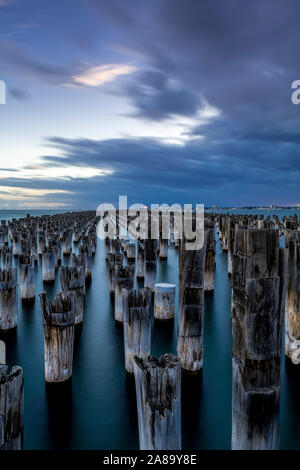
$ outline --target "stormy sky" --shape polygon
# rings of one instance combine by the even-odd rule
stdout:
[[[6,83],[6,105],[0,105],[0,208],[96,208],[100,203],[117,201],[119,195],[127,195],[130,203],[201,203],[220,206],[269,205],[300,205],[300,107],[291,102],[291,83],[300,78],[300,0],[150,0],[0,0],[0,79]]]

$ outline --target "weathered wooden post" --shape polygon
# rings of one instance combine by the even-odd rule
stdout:
[[[45,380],[49,383],[58,383],[63,382],[71,378],[72,374],[73,356],[74,334],[75,315],[74,314],[74,293],[70,292],[64,295],[60,293],[56,295],[54,304],[50,303],[45,292],[39,294],[43,317],[44,341],[45,371]]]
[[[72,266],[70,267],[62,266],[60,269],[60,280],[62,293],[63,297],[69,293],[69,291],[74,292],[74,304],[75,324],[80,324],[83,320],[84,303],[85,289],[85,279],[84,268],[81,266],[76,267]]]
[[[1,250],[1,259],[2,269],[8,269],[12,268],[12,247],[10,246],[4,246]]]
[[[216,257],[216,244],[214,227],[207,229],[206,246],[205,270],[204,284],[204,288],[205,292],[214,294],[215,279]]]
[[[6,364],[6,346],[4,342],[5,341],[0,340],[0,364]]]
[[[231,277],[232,271],[232,256],[234,251],[235,235],[236,229],[238,228],[238,224],[236,222],[235,218],[230,218],[228,222],[228,226],[227,230],[228,236],[228,273]]]
[[[17,268],[11,269],[1,269],[0,272],[0,331],[4,331],[12,329],[17,327],[18,304],[17,293]]]
[[[150,309],[151,297],[151,291],[146,288],[136,291],[123,289],[122,293],[123,309],[124,346],[125,358],[125,368],[127,373],[132,374],[134,373],[134,356],[145,359],[150,355],[151,349]]]
[[[24,391],[24,382],[23,371],[21,367],[15,366],[10,369],[7,365],[0,364],[0,450],[21,450],[23,447],[23,435]]]
[[[257,225],[258,229],[264,229],[265,227],[264,215],[262,214],[260,215],[259,216],[259,220],[258,218]]]
[[[141,450],[181,450],[181,371],[178,359],[171,354],[166,354],[158,359],[152,356],[147,359],[142,359],[135,356],[134,369],[136,389],[138,416],[139,440]]]
[[[153,291],[156,280],[157,266],[157,240],[149,238],[144,241],[144,287],[148,287]]]
[[[136,245],[134,241],[127,241],[126,246],[126,254],[127,260],[133,262],[134,264],[135,259],[135,255]]]
[[[182,369],[186,372],[192,374],[196,374],[202,372],[203,360],[203,329],[202,325],[203,321],[204,295],[204,274],[206,251],[206,245],[204,241],[202,247],[195,250],[190,250],[186,248],[186,240],[180,240],[179,265],[179,306],[178,313],[179,317],[177,350]]]
[[[45,233],[42,231],[40,231],[38,235],[38,252],[39,256],[43,256],[42,255],[45,249],[46,244],[45,239]]]
[[[83,244],[79,246],[79,255],[82,255],[84,264],[85,274],[86,281],[91,281],[92,277],[92,252],[91,248],[88,244],[87,239],[87,237],[83,237],[82,243]]]
[[[156,320],[160,320],[164,321],[169,320],[173,320],[175,313],[175,299],[176,287],[174,284],[162,283],[156,283],[154,287],[154,317]]]
[[[45,249],[42,255],[42,272],[43,282],[47,282],[51,283],[55,281],[55,278],[56,254],[53,248],[54,247],[48,247],[50,248],[45,248]]]
[[[225,215],[225,214],[221,217],[220,221],[221,225],[220,230],[220,238],[222,242],[222,250],[224,251],[228,251],[228,246],[227,227],[227,222],[229,215]]]
[[[115,276],[116,266],[118,265],[122,265],[123,263],[123,255],[120,253],[113,254],[109,252],[106,256],[107,265],[108,269],[109,289],[110,297],[113,298],[115,294]]]
[[[297,353],[300,347],[300,231],[290,230],[285,232],[285,246],[288,250],[288,283],[286,301],[285,330],[285,356],[295,364],[299,364],[299,358]]]
[[[33,302],[35,299],[35,289],[34,272],[33,261],[29,255],[19,255],[20,278],[20,284],[21,300],[24,302]]]
[[[287,251],[279,247],[279,235],[277,230],[267,229],[237,229],[235,247],[233,258],[232,287],[232,327],[233,339],[232,362],[233,377],[232,400],[232,449],[254,449],[258,450],[269,449],[277,449],[279,445],[279,425],[283,319],[283,313],[285,298],[287,266]]]
[[[170,236],[170,215],[168,211],[166,210],[162,210],[161,214],[159,214],[159,255],[160,259],[167,259],[168,255],[168,248]]]
[[[122,293],[122,289],[126,289],[129,290],[133,288],[134,282],[134,267],[130,266],[115,265],[115,306],[114,310],[116,322],[123,323],[123,310]]]
[[[72,252],[72,237],[73,233],[72,230],[64,230],[63,232],[61,242],[62,240],[62,247],[63,255],[67,256],[71,254]]]
[[[13,252],[13,256],[19,256],[21,253],[22,255],[21,244],[21,236],[20,232],[14,232],[12,242]]]
[[[137,279],[144,279],[144,248],[141,242],[138,239],[137,244],[137,260],[136,275]]]
[[[0,226],[0,251],[5,245],[5,232]]]

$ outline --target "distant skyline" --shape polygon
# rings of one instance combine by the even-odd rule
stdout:
[[[300,107],[291,103],[291,83],[300,79],[300,2],[296,0],[261,0],[257,2],[244,2],[240,0],[190,0],[126,0],[0,0],[0,79],[6,83],[6,104],[0,104],[0,207],[8,209],[96,209],[102,202],[117,202],[119,195],[128,195],[128,203],[200,203],[222,207],[261,206],[300,206]]]

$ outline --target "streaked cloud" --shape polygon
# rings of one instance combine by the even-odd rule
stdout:
[[[4,186],[0,185],[0,201],[2,197],[6,200],[17,200],[21,201],[28,198],[35,198],[40,197],[57,194],[61,195],[62,194],[66,194],[70,193],[70,191],[59,189],[43,189],[27,188],[15,186],[15,187],[8,186]]]
[[[67,86],[76,86],[97,87],[116,80],[119,76],[131,74],[137,70],[135,66],[123,64],[107,64],[99,66],[92,67],[80,74],[72,77],[73,82],[65,84]]]

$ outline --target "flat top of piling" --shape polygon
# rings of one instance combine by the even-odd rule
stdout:
[[[156,290],[163,291],[175,290],[176,289],[176,285],[175,284],[163,283],[156,283],[154,286],[155,291]]]

